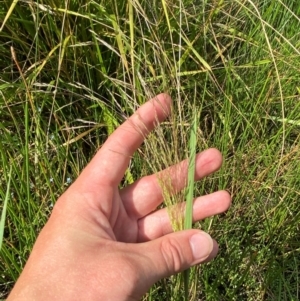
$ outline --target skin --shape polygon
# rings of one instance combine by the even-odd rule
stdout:
[[[187,178],[187,160],[154,175],[147,176],[119,191],[118,187],[132,155],[157,123],[163,121],[170,112],[171,100],[167,94],[160,94],[142,106],[112,134],[71,187],[59,198],[47,223],[40,233],[25,267],[21,275],[7,300],[11,301],[42,300],[139,300],[156,281],[184,270],[196,264],[207,262],[216,256],[218,249],[217,243],[205,232],[197,230],[189,230],[173,233],[166,209],[155,210],[163,201],[161,186],[158,180],[168,176],[171,180],[171,191],[176,192],[184,188]],[[225,190],[194,199],[193,220],[197,221],[207,217],[224,212],[230,205],[230,196]],[[197,155],[196,162],[195,180],[199,180],[220,168],[222,161],[221,153],[215,149],[209,149]]]

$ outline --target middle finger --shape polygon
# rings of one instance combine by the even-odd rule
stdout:
[[[145,216],[156,209],[162,202],[165,194],[162,190],[167,190],[167,194],[170,196],[177,193],[185,187],[187,182],[188,168],[188,160],[184,160],[178,164],[168,168],[156,174],[144,177],[138,180],[120,191],[121,200],[123,200],[124,206],[130,217],[140,218]],[[206,176],[219,169],[222,163],[222,155],[217,149],[209,149],[204,151],[196,156],[195,179],[196,181]]]

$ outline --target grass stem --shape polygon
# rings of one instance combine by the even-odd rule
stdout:
[[[197,137],[197,113],[195,113],[193,117],[192,127],[190,132],[189,153],[188,176],[187,194],[186,199],[186,207],[184,225],[184,229],[187,230],[192,228],[193,208],[194,188],[195,166],[196,153]],[[184,276],[185,299],[187,301],[189,297],[189,269],[184,271],[183,278]]]

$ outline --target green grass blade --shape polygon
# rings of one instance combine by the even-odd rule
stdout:
[[[5,17],[0,29],[0,33],[2,31],[6,23],[10,17],[13,12],[13,11],[19,0],[14,0],[16,1],[13,1]]]
[[[192,228],[192,224],[193,202],[194,182],[195,166],[196,148],[197,136],[197,114],[195,114],[194,118],[190,135],[189,154],[188,178],[188,186],[186,202],[185,221],[184,225],[184,229],[190,229]]]
[[[168,12],[167,5],[165,0],[162,0],[162,4],[164,12],[168,27],[170,34],[171,32],[171,25]]]
[[[184,226],[185,230],[193,228],[192,227],[193,204],[194,192],[194,183],[195,165],[197,137],[197,114],[195,114],[193,120],[190,136],[189,153],[188,177],[188,182],[186,202],[186,206]],[[189,269],[183,272],[184,281],[185,295],[185,300],[189,300]]]
[[[5,221],[6,217],[7,205],[9,197],[10,188],[11,180],[12,169],[12,165],[11,165],[8,178],[8,182],[7,186],[6,195],[4,201],[3,207],[1,215],[0,226],[0,251],[2,247],[3,238],[4,234]]]

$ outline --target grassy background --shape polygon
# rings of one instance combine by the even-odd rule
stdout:
[[[174,100],[174,116],[163,124],[135,156],[124,179],[124,184],[179,160],[187,156],[191,117],[196,107],[200,115],[197,147],[200,151],[212,146],[220,149],[224,156],[224,164],[221,171],[197,184],[197,194],[205,194],[220,189],[228,189],[232,193],[233,204],[229,212],[221,216],[210,218],[194,225],[208,231],[220,243],[220,254],[214,261],[192,271],[191,300],[299,300],[300,253],[299,232],[300,210],[299,194],[300,190],[299,140],[300,128],[300,41],[299,37],[300,7],[297,0],[216,0],[212,1],[182,0],[150,0],[109,1],[65,0],[18,1],[12,11],[10,1],[0,1],[0,23],[3,27],[0,33],[0,187],[1,211],[6,195],[9,195],[0,265],[0,297],[5,298],[21,271],[39,231],[46,221],[57,198],[74,180],[109,134],[145,100],[159,92],[169,92]],[[177,276],[157,284],[143,300],[181,300],[184,293],[178,285]],[[10,167],[11,171],[11,186],[8,190]]]

